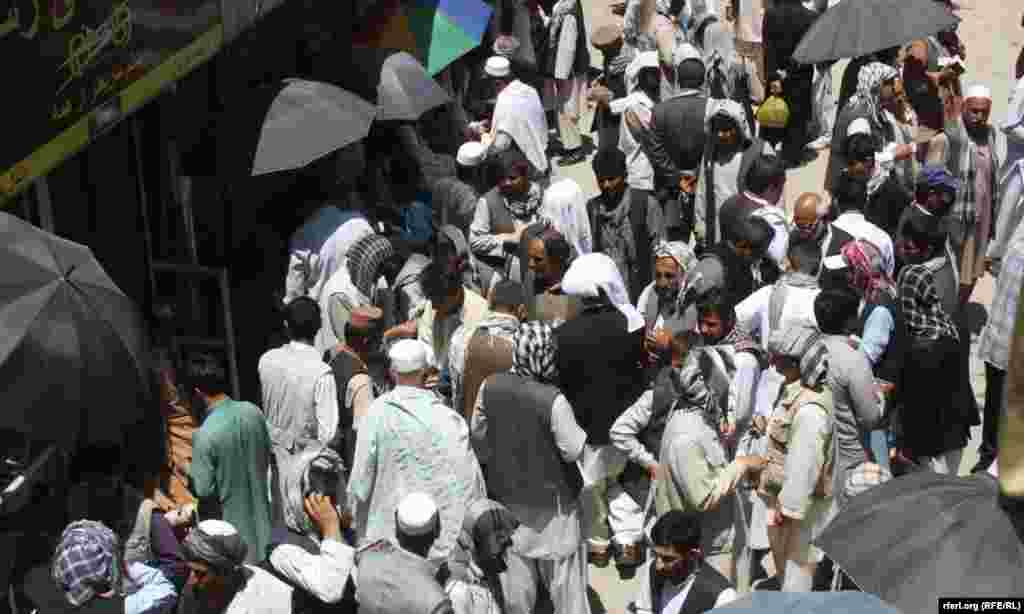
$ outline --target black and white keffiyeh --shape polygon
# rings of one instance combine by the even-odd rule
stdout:
[[[531,321],[521,325],[514,336],[513,373],[525,377],[530,377],[546,383],[552,383],[557,379],[556,348],[552,327],[546,322]]]

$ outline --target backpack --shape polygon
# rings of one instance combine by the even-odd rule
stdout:
[[[833,426],[826,452],[826,461],[817,480],[813,495],[819,497],[832,497],[832,476],[835,458],[834,419],[828,409],[831,405],[831,391],[826,385],[821,392],[803,387],[795,399],[788,405],[779,404],[769,420],[767,427],[766,463],[761,472],[758,485],[758,493],[764,496],[778,497],[782,489],[785,477],[785,462],[792,431],[793,422],[800,408],[809,403],[815,403],[827,409],[829,421]]]

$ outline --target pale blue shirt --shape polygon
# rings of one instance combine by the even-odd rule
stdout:
[[[176,606],[178,596],[174,586],[160,570],[140,562],[134,562],[128,565],[127,572],[130,579],[129,592],[125,599],[125,614],[162,614],[172,612]]]
[[[866,321],[861,342],[861,347],[872,365],[876,365],[883,356],[890,341],[895,327],[895,322],[889,310],[883,307],[876,307]]]

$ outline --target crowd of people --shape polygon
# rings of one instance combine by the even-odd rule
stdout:
[[[1013,322],[1024,266],[1024,53],[1016,66],[1017,83],[1005,121],[991,123],[992,93],[982,84],[961,85],[967,51],[953,30],[850,61],[835,100],[830,65],[799,65],[791,55],[825,2],[735,0],[721,7],[703,0],[629,0],[620,7],[624,23],[586,32],[580,0],[499,2],[489,42],[437,76],[453,101],[416,122],[387,127],[331,156],[330,198],[311,207],[293,238],[281,313],[290,340],[259,358],[260,404],[230,398],[226,364],[205,353],[159,371],[169,453],[162,474],[138,489],[120,477],[131,462],[118,448],[89,448],[75,457],[69,519],[51,563],[29,572],[19,596],[41,612],[105,607],[130,612],[314,612],[526,614],[549,607],[559,614],[589,614],[589,567],[611,565],[641,581],[631,607],[638,614],[703,613],[748,591],[857,589],[812,541],[856,496],[911,471],[958,472],[972,426],[983,425],[981,458],[972,471],[992,473]],[[995,298],[978,346],[987,382],[983,413],[971,389],[967,306],[975,284],[988,271],[997,277]],[[784,202],[787,170],[808,162],[815,148],[830,148],[823,190]],[[588,131],[598,138],[591,165],[600,193],[591,199],[574,180],[555,178],[552,166],[582,164]],[[588,41],[602,53],[603,72],[593,80]],[[581,124],[588,103],[594,109],[592,131]]]

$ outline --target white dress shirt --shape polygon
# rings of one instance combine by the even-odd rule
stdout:
[[[879,249],[887,273],[891,278],[894,273],[895,263],[893,243],[890,235],[876,225],[866,220],[862,212],[850,211],[842,214],[834,221],[833,225],[848,233],[856,239],[868,241]]]
[[[327,604],[338,604],[343,597],[349,576],[355,569],[355,550],[346,544],[330,539],[325,539],[320,544],[320,554],[314,555],[295,545],[283,544],[274,549],[269,561],[277,572],[321,601]]]
[[[325,444],[333,439],[337,431],[339,414],[335,381],[331,369],[322,359],[322,354],[314,347],[305,343],[293,341],[285,345],[268,351],[260,359],[258,367],[262,389],[263,409],[270,425],[296,436],[317,440]]]
[[[764,344],[774,331],[770,325],[770,303],[774,285],[760,288],[736,305],[737,325],[742,327]],[[786,299],[782,307],[779,325],[781,330],[796,324],[806,324],[817,328],[814,312],[814,300],[820,292],[820,288],[808,288],[791,286],[786,289]]]

